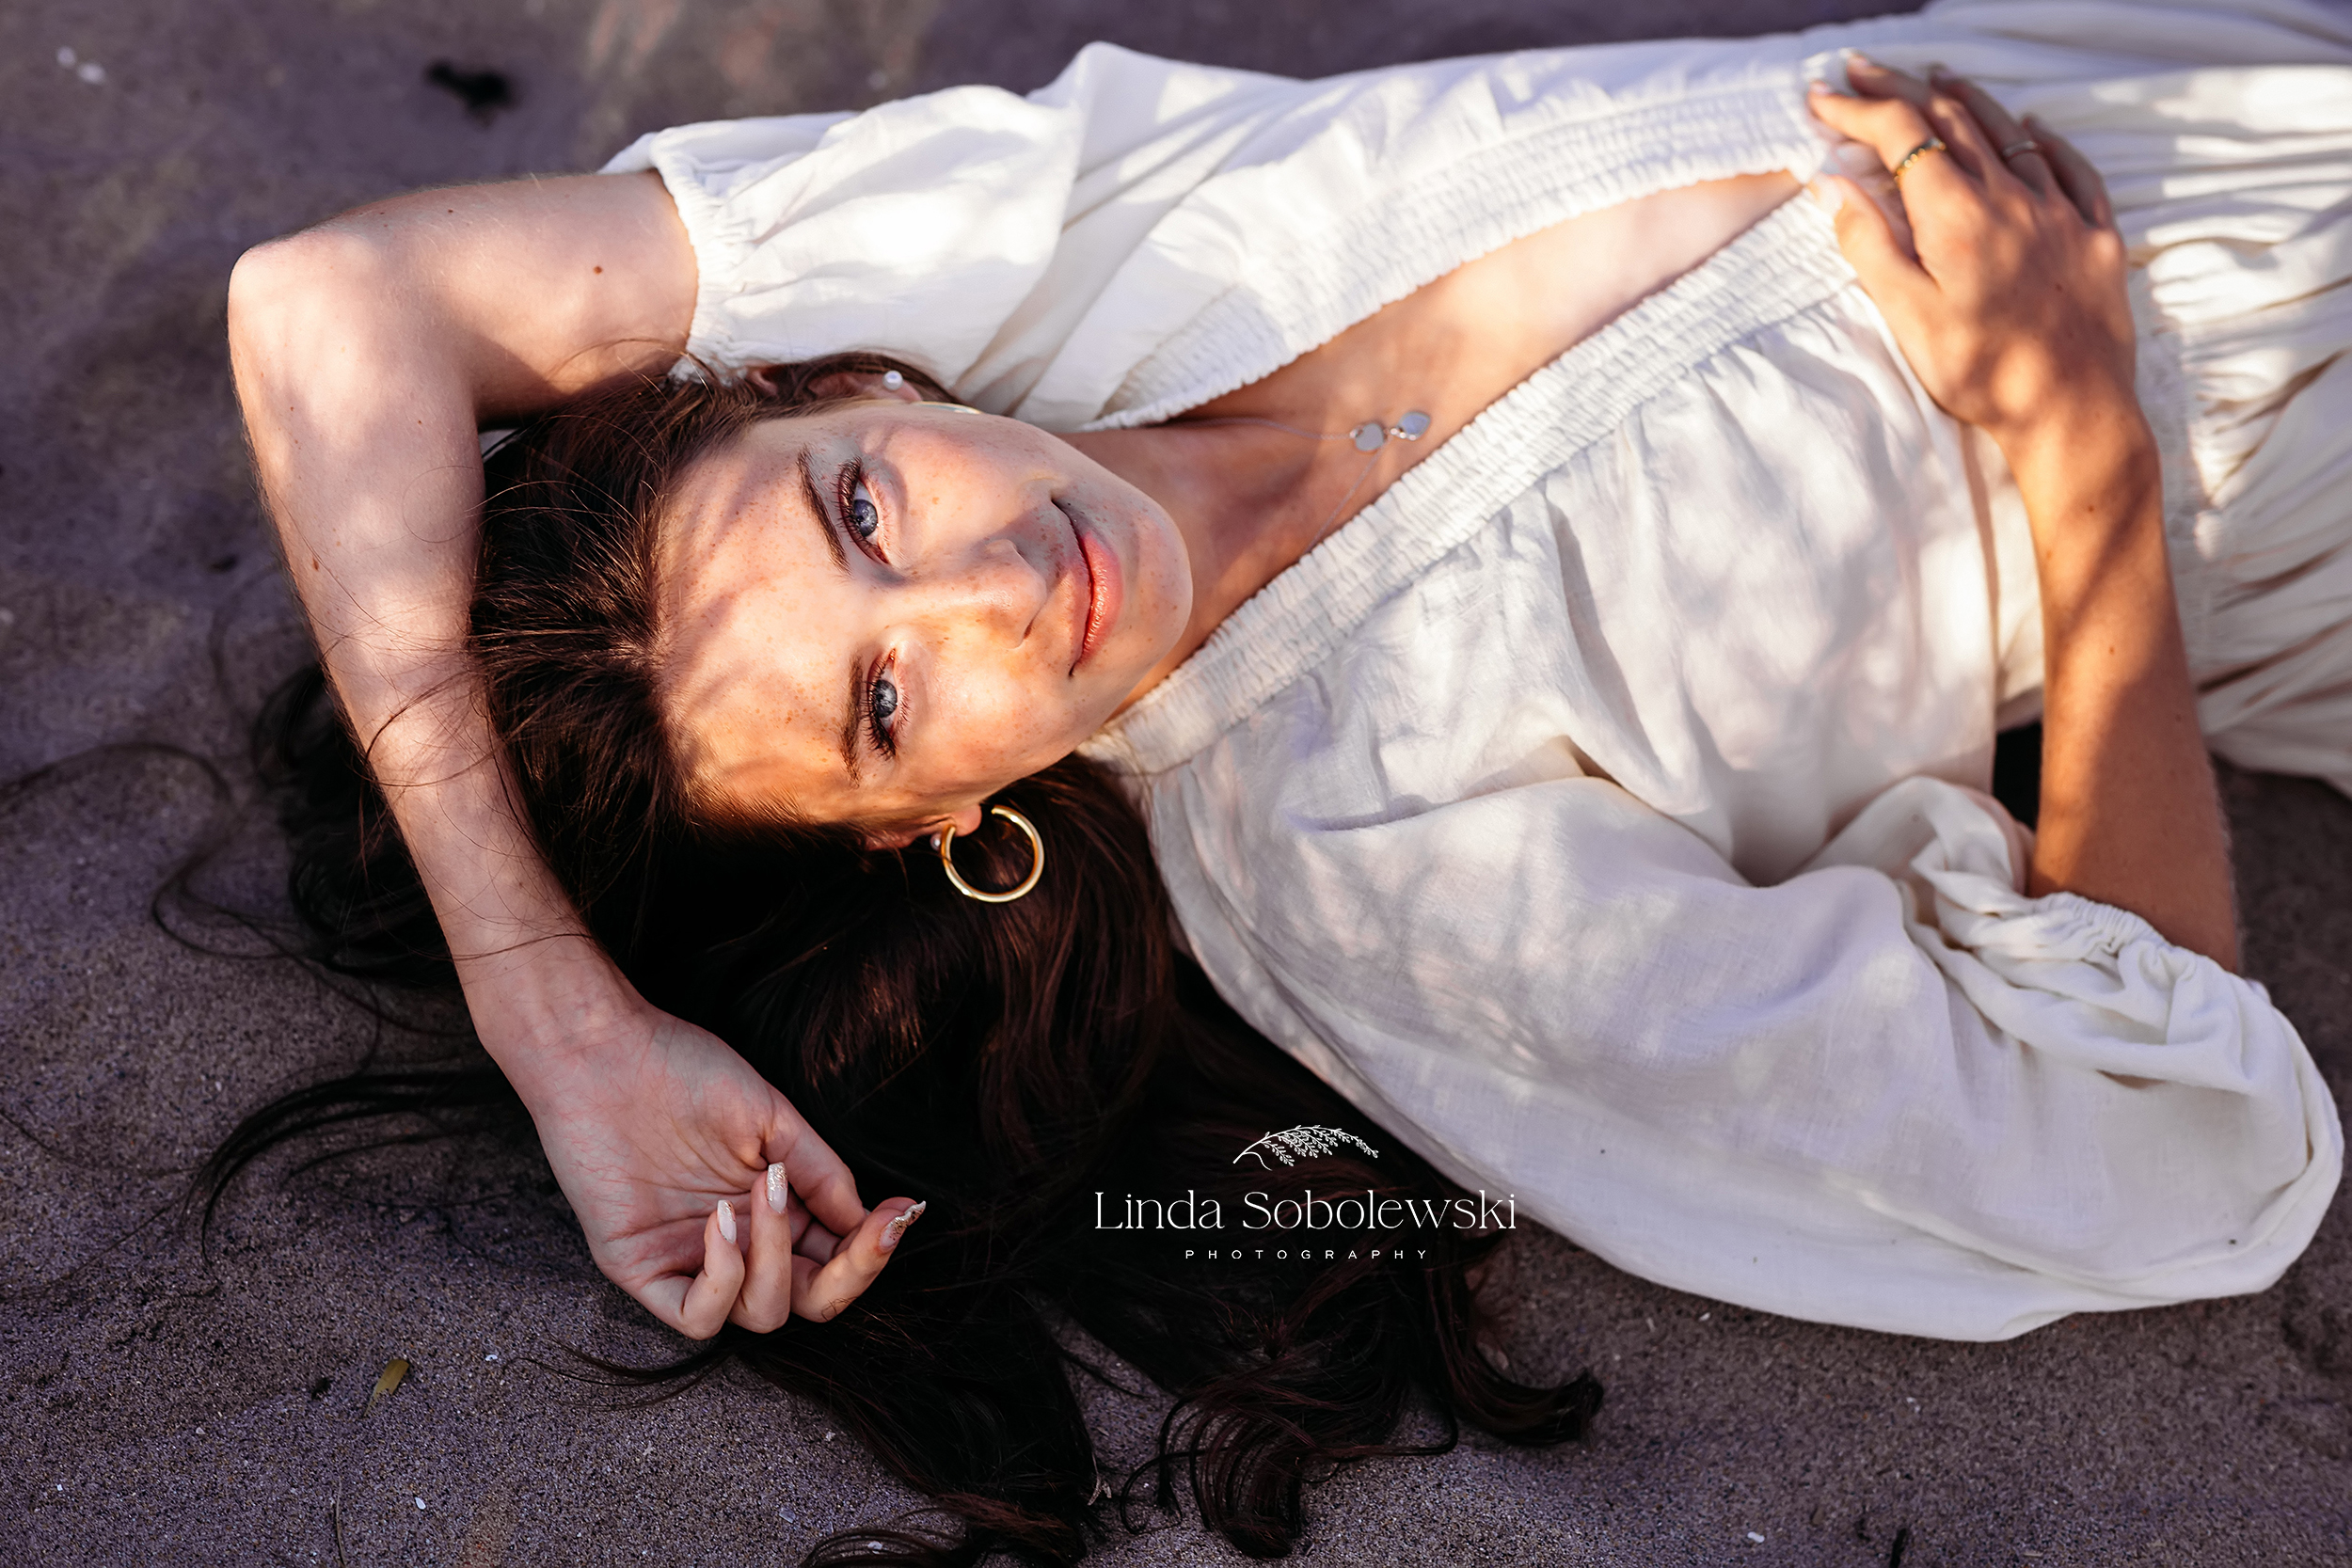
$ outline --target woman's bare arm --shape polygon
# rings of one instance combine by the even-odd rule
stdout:
[[[1948,413],[1988,431],[2018,479],[2034,534],[2042,604],[2045,655],[2042,785],[2029,891],[2067,890],[2139,913],[2169,939],[2235,968],[2237,944],[2226,833],[2196,711],[2167,556],[2155,442],[2133,389],[2134,329],[2124,291],[2125,251],[2097,172],[2059,137],[2034,126],[2040,150],[1999,156],[2030,138],[1987,94],[1955,79],[1930,84],[1857,60],[1849,72],[1862,97],[1816,96],[1815,111],[1832,126],[1873,147],[1890,168],[1933,135],[1947,146],[1914,160],[1900,185],[1918,249],[1915,261],[1856,188],[1837,181],[1839,239],[1927,388]]]
[[[384,790],[448,938],[479,1036],[523,1098],[601,1267],[665,1322],[701,1338],[730,1318],[762,1329],[853,1296],[886,1256],[877,1239],[891,1214],[860,1206],[850,1173],[783,1100],[724,1044],[647,1006],[589,938],[516,816],[464,643],[483,496],[477,427],[523,416],[613,376],[666,368],[684,345],[693,306],[696,263],[666,192],[654,175],[590,176],[422,192],[373,204],[246,254],[230,286],[230,350],[259,478],[333,687]],[[764,1166],[780,1162],[806,1204],[770,1210]],[[752,1223],[741,1245],[723,1236],[716,1203],[748,1199]]]
[[[388,795],[460,965],[484,1038],[528,1098],[557,1021],[610,999],[602,958],[588,943],[555,940],[519,964],[516,940],[575,934],[580,927],[509,808],[464,648],[482,484],[477,421],[522,416],[618,372],[665,367],[682,347],[692,301],[694,261],[658,180],[590,177],[415,194],[374,204],[246,254],[230,281],[230,340],[258,474],[338,697]]]

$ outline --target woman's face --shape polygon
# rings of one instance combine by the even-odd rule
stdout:
[[[1014,420],[883,396],[758,424],[690,465],[663,519],[662,610],[670,640],[663,699],[696,782],[721,798],[749,807],[782,804],[805,819],[863,822],[876,844],[902,844],[950,820],[969,832],[987,795],[1068,754],[1115,711],[1180,637],[1191,607],[1191,575],[1182,539],[1165,511],[1142,492],[1057,437]]]

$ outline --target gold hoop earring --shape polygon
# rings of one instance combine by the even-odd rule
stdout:
[[[1028,838],[1033,849],[1033,864],[1026,876],[1018,885],[1005,892],[992,893],[976,888],[961,877],[950,856],[957,832],[951,824],[935,836],[938,853],[946,876],[952,886],[966,897],[991,904],[1009,903],[1022,898],[1035,888],[1041,877],[1044,862],[1044,849],[1040,832],[1025,816],[1002,804],[992,807],[992,815],[1008,819]]]

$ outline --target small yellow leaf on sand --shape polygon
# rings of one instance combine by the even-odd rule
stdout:
[[[377,1403],[397,1389],[410,1370],[409,1361],[395,1356],[386,1364],[363,1408],[362,1416],[372,1412]]]

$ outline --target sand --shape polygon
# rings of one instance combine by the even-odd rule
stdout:
[[[12,1563],[789,1563],[816,1534],[912,1501],[818,1411],[736,1378],[642,1409],[558,1375],[563,1345],[654,1359],[676,1344],[599,1276],[533,1161],[412,1152],[296,1178],[281,1161],[236,1192],[209,1261],[160,1213],[183,1172],[252,1103],[361,1058],[369,1022],[285,963],[193,952],[149,919],[150,894],[223,811],[244,830],[202,882],[224,900],[271,910],[283,867],[240,758],[253,702],[301,653],[247,480],[222,347],[224,280],[243,247],[392,188],[591,166],[638,132],[680,119],[840,107],[968,79],[1033,87],[1087,40],[1298,74],[1525,44],[1805,24],[1869,8],[1845,0],[1659,2],[959,0],[449,0],[73,5],[21,0],[0,11],[0,242],[11,295],[1,320],[0,778],[68,760],[0,804],[0,1560]],[[1597,1371],[1609,1401],[1590,1443],[1533,1454],[1473,1439],[1445,1458],[1369,1465],[1312,1493],[1305,1561],[1335,1563],[2321,1563],[2352,1561],[2352,1241],[2342,1203],[2306,1259],[2265,1296],[2064,1323],[2002,1346],[1920,1342],[1791,1323],[1644,1285],[1541,1233],[1513,1243],[1502,1349],[1521,1372]],[[2352,1069],[2352,803],[2304,782],[2231,776],[2251,967],[2301,1025],[2340,1091]],[[1232,1559],[1188,1522],[1146,1517],[1152,1532],[1110,1545],[1105,1560],[1159,1564]],[[514,102],[469,111],[425,74],[434,60],[505,72]],[[1136,1455],[1158,1407],[1106,1392],[1095,1403],[1110,1457]],[[394,1355],[414,1370],[370,1413],[366,1396]]]

